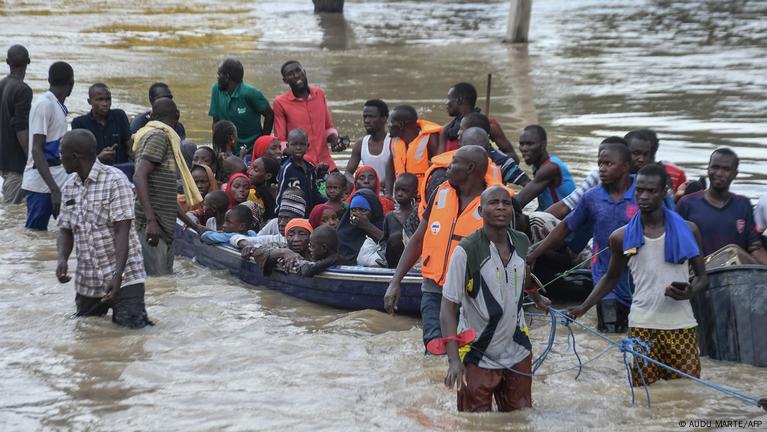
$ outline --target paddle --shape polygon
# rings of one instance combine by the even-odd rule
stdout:
[[[427,343],[427,351],[434,355],[443,355],[447,354],[446,346],[449,341],[456,341],[460,347],[470,344],[476,339],[476,332],[473,328],[469,328],[454,336],[444,337],[433,339]]]

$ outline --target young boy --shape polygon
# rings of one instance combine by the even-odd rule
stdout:
[[[398,205],[397,209],[386,215],[384,222],[383,235],[380,245],[383,260],[379,262],[383,267],[396,268],[405,246],[403,239],[403,227],[406,220],[415,208],[415,200],[418,194],[418,178],[414,175],[410,173],[402,173],[397,178],[394,184],[394,198]]]
[[[218,190],[214,190],[207,194],[204,199],[202,207],[186,213],[190,220],[198,225],[198,229],[202,229],[216,231],[219,226],[223,226],[225,217],[228,207],[228,199],[225,192]]]
[[[306,208],[303,217],[307,217],[314,205],[326,202],[326,198],[320,194],[317,185],[317,180],[315,167],[304,159],[307,150],[308,142],[307,134],[302,129],[298,128],[292,130],[288,135],[288,149],[290,156],[283,163],[278,175],[277,201],[280,202],[283,194],[288,188],[298,188],[306,192]]]
[[[235,156],[229,156],[223,160],[219,174],[219,180],[222,184],[226,184],[230,178],[233,174],[238,173],[246,174],[246,166],[242,159]]]
[[[226,212],[223,225],[221,227],[221,231],[207,231],[201,235],[201,240],[207,244],[218,244],[229,243],[232,237],[237,234],[246,235],[251,237],[255,237],[256,233],[248,228],[252,225],[252,213],[247,207],[237,205]]]
[[[575,231],[587,224],[593,227],[594,261],[592,268],[592,276],[595,285],[605,275],[610,258],[608,239],[611,233],[627,223],[639,211],[633,196],[635,183],[629,175],[631,163],[631,155],[626,145],[612,140],[623,140],[611,137],[605,140],[600,147],[598,161],[601,184],[587,191],[573,212],[568,215],[528,256],[527,261],[532,265],[545,251],[558,249],[563,243],[568,234]],[[599,331],[622,333],[627,330],[629,309],[631,302],[631,287],[628,273],[624,270],[615,289],[599,303],[597,310]]]
[[[272,219],[276,216],[276,203],[275,192],[273,188],[276,184],[276,180],[280,166],[278,161],[270,157],[259,157],[252,163],[250,173],[251,188],[248,196],[248,200],[256,203],[262,210],[263,220],[266,221]]]
[[[345,196],[348,184],[347,178],[339,172],[333,172],[328,175],[326,182],[326,194],[328,200],[326,204],[331,206],[336,212],[339,219],[342,217],[344,212],[346,211],[347,205],[344,201]]]

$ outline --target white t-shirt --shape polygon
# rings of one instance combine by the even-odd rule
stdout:
[[[39,97],[31,110],[29,120],[29,147],[27,164],[23,176],[22,189],[33,192],[44,193],[50,193],[48,186],[35,167],[32,155],[33,139],[35,134],[41,134],[46,136],[45,153],[47,159],[60,159],[60,139],[67,131],[66,108],[61,104],[53,93],[49,91]],[[69,176],[60,163],[56,166],[48,167],[55,182],[61,189]]]
[[[388,163],[392,158],[390,144],[391,146],[391,138],[388,133],[385,137],[381,153],[374,155],[370,153],[369,146],[371,135],[367,135],[363,138],[361,148],[361,161],[363,165],[370,166],[374,168],[379,179],[379,184],[383,187],[386,181],[386,167]]]
[[[760,198],[757,204],[754,208],[754,219],[757,230],[761,232],[763,236],[767,237],[767,195]]]
[[[667,330],[692,328],[698,326],[689,300],[678,300],[665,296],[665,288],[673,282],[687,282],[689,278],[689,266],[687,262],[680,264],[669,263],[664,261],[665,234],[655,239],[644,237],[645,244],[639,249],[637,254],[629,258],[628,265],[635,285],[629,317],[629,326],[634,327]]]

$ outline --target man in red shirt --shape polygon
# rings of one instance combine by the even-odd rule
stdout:
[[[345,146],[339,143],[338,133],[334,127],[323,90],[321,88],[309,85],[305,70],[298,61],[291,60],[283,64],[281,71],[283,82],[289,85],[290,90],[276,97],[273,102],[274,120],[274,135],[282,141],[287,141],[288,132],[299,127],[308,134],[309,144],[304,159],[317,167],[322,164],[327,165],[329,172],[337,169],[328,149],[328,143],[333,151],[343,151]]]

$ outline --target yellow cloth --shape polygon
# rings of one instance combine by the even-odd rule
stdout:
[[[154,130],[162,130],[170,140],[171,146],[176,164],[180,172],[186,202],[189,207],[194,207],[202,203],[203,199],[189,170],[183,157],[181,150],[181,140],[177,133],[169,126],[162,122],[153,120],[149,122],[142,128],[133,135],[133,153],[137,154],[143,137],[148,133]]]

